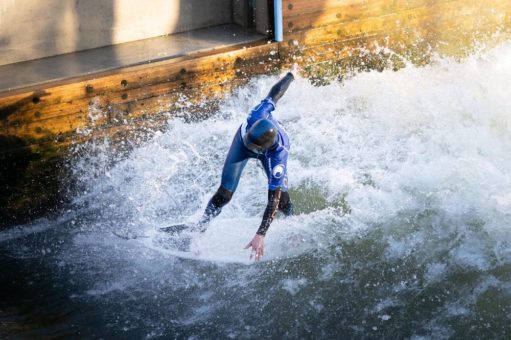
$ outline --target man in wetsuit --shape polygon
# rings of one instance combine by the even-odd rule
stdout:
[[[257,262],[264,255],[264,237],[278,209],[287,216],[292,215],[293,207],[289,196],[287,184],[287,160],[290,147],[288,135],[282,126],[272,115],[277,102],[284,94],[298,72],[298,67],[295,63],[291,70],[277,83],[271,89],[268,95],[251,111],[246,120],[237,131],[232,143],[223,168],[221,184],[217,191],[210,200],[198,225],[201,231],[205,231],[208,223],[221,212],[222,207],[230,201],[237,187],[243,170],[249,158],[254,158],[260,160],[268,178],[268,201],[261,224],[254,237],[244,249],[251,248]]]

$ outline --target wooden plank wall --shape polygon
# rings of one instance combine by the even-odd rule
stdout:
[[[308,66],[309,76],[325,75],[321,69],[322,65],[334,65],[339,73],[348,72],[350,67],[356,69],[389,67],[389,62],[396,61],[392,67],[399,67],[403,65],[403,58],[416,64],[428,63],[433,52],[448,56],[462,57],[485,41],[493,44],[500,40],[508,39],[511,26],[511,1],[507,0],[307,0],[283,0],[285,40],[280,49],[281,56],[287,64],[296,59]],[[383,47],[393,50],[394,60],[389,60],[389,53],[383,53]],[[374,57],[379,54],[383,59]]]
[[[146,118],[165,112],[174,112],[186,103],[191,111],[205,99],[209,101],[220,98],[234,87],[246,81],[249,75],[264,74],[277,71],[277,44],[264,44],[249,48],[233,50],[223,53],[199,57],[191,56],[119,70],[103,75],[96,75],[91,79],[69,80],[62,84],[23,91],[15,95],[4,94],[0,101],[0,135],[14,136],[22,139],[29,145],[49,141],[60,141],[82,129],[102,129],[125,124],[142,117]]]
[[[73,79],[12,93],[0,93],[0,225],[22,221],[19,216],[36,215],[45,210],[61,197],[58,177],[64,178],[62,163],[65,159],[69,144],[73,142],[82,142],[92,138],[136,133],[141,127],[155,129],[164,126],[168,118],[180,112],[193,117],[210,114],[224,94],[247,82],[250,76],[275,73],[279,70],[278,44],[263,41],[244,48],[240,46],[203,55],[196,54],[151,64],[127,68],[83,78]]]

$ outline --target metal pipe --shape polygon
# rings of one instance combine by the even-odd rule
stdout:
[[[283,40],[283,31],[282,4],[282,0],[274,0],[274,27],[275,35],[274,39],[278,42],[282,42]]]

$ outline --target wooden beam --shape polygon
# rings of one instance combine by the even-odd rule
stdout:
[[[229,50],[216,54],[183,58],[159,62],[148,65],[126,68],[98,76],[75,80],[69,83],[50,85],[0,98],[0,135],[15,136],[32,143],[56,139],[74,133],[79,129],[94,129],[114,122],[121,115],[125,121],[143,115],[149,116],[173,109],[173,104],[178,102],[184,93],[191,101],[205,93],[215,94],[215,98],[222,95],[228,90],[232,90],[232,84],[238,85],[253,75],[275,72],[278,68],[278,45],[263,42],[247,48]]]

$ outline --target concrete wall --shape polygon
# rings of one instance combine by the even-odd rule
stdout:
[[[231,0],[152,0],[148,1],[130,0],[0,0],[0,65],[50,56],[109,45],[137,40],[231,22]]]
[[[270,10],[268,0],[256,0],[255,5],[256,6],[255,11],[256,31],[261,34],[267,35],[270,28],[270,23],[271,17],[270,19],[269,14]]]
[[[245,27],[255,28],[256,32],[265,35],[269,33],[270,26],[269,9],[269,4],[268,0],[232,0],[232,19],[235,24]],[[252,6],[252,9],[248,9]]]

